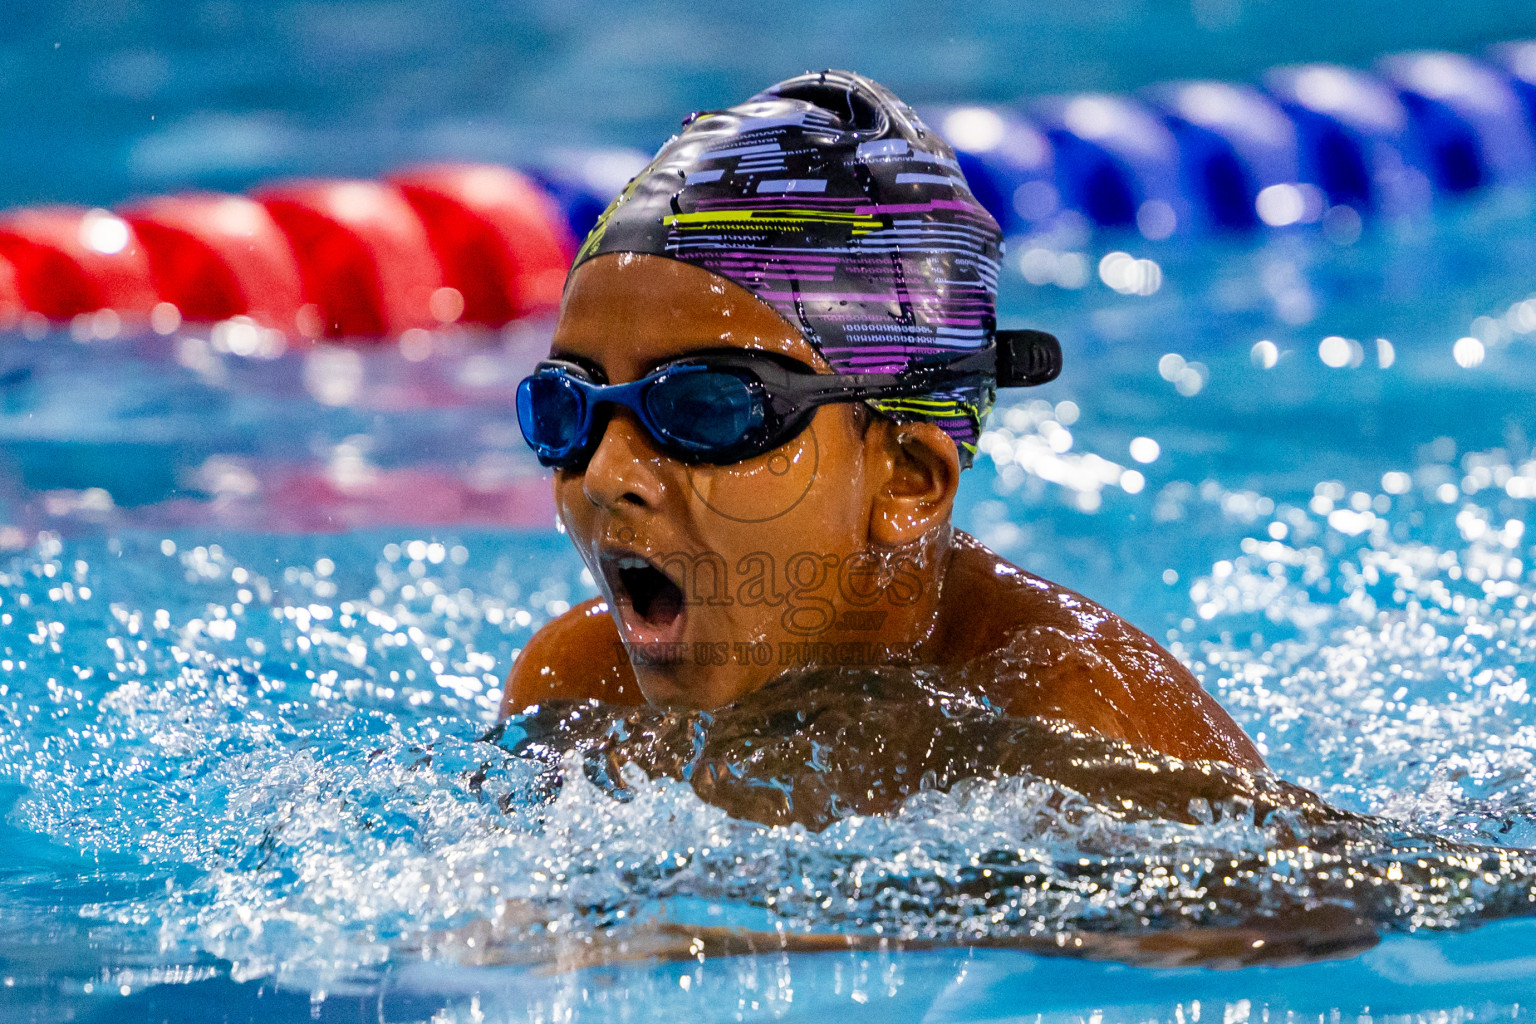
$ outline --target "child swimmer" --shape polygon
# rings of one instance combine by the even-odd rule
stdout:
[[[545,625],[520,654],[505,685],[502,715],[554,698],[712,710],[735,703],[790,670],[812,665],[1006,666],[1003,693],[988,693],[1012,716],[1062,719],[1079,729],[1172,755],[1263,768],[1253,743],[1176,659],[1144,633],[1084,597],[1016,568],[950,524],[954,499],[998,387],[1039,383],[1055,375],[1059,353],[1049,335],[996,330],[994,316],[1001,233],[972,195],[949,147],[889,91],[860,75],[831,71],[790,79],[730,110],[693,116],[600,219],[573,261],[549,358],[518,388],[519,423],[542,463],[553,467],[558,516],[602,593]]]

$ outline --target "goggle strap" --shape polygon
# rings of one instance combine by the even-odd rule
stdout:
[[[900,375],[902,380],[919,379],[925,384],[940,383],[979,372],[995,375],[997,386],[1004,388],[1037,386],[1055,379],[1061,373],[1063,358],[1059,341],[1047,332],[1031,329],[1001,329],[995,331],[993,343],[953,360],[917,365]]]

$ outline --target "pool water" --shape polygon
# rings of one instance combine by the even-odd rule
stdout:
[[[1489,194],[1421,221],[1368,227],[1359,239],[1302,232],[1188,248],[1063,234],[1012,248],[1002,320],[1047,326],[1064,338],[1068,369],[1057,383],[1005,398],[961,491],[956,523],[1020,564],[1102,601],[1170,645],[1258,742],[1276,773],[1365,818],[1345,825],[1280,814],[1258,823],[1240,796],[1169,815],[1138,812],[1031,771],[916,794],[894,818],[843,817],[819,832],[734,819],[668,777],[590,778],[580,761],[485,742],[508,665],[537,627],[595,590],[554,523],[547,481],[518,438],[509,392],[548,338],[546,323],[492,337],[442,334],[431,351],[313,349],[234,356],[217,336],[0,338],[0,861],[0,1007],[6,1020],[826,1020],[1027,1020],[1522,1019],[1536,979],[1536,717],[1528,687],[1536,650],[1536,404],[1533,196]],[[1321,904],[1342,908],[1382,939],[1341,943],[1342,959],[1219,970],[1045,954],[1184,925],[1235,926]],[[716,955],[676,936],[710,925],[856,937],[847,950]],[[1158,265],[1153,294],[1118,294],[1096,272],[1119,248]],[[1071,287],[1027,283],[1048,257]]]

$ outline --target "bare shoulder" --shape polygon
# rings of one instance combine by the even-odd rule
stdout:
[[[1106,608],[1075,592],[1015,567],[959,530],[945,582],[939,626],[935,638],[945,661],[970,663],[978,673],[1007,682],[999,694],[1013,714],[1060,718],[1084,728],[1185,758],[1220,760],[1251,767],[1264,764],[1250,739],[1179,661],[1149,636]]]
[[[581,603],[545,625],[531,638],[514,663],[505,684],[500,710],[502,717],[539,702],[557,699],[597,699],[610,703],[636,705],[645,703],[605,601],[598,597]]]

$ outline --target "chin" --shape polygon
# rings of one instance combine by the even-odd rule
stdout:
[[[652,665],[635,666],[636,677],[639,687],[647,702],[654,706],[696,708],[700,706],[695,695],[697,691],[696,680],[689,678],[696,674],[687,670],[692,666],[680,665]]]
[[[730,704],[762,683],[738,678],[722,669],[713,671],[691,664],[637,666],[636,675],[640,690],[650,705],[708,711]]]

